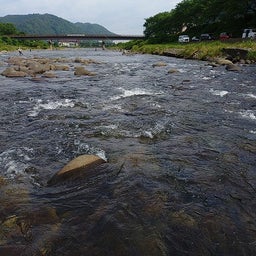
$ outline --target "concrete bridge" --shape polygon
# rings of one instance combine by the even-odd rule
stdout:
[[[145,39],[144,35],[120,35],[116,34],[106,35],[100,35],[94,34],[96,35],[90,34],[68,34],[64,35],[13,35],[9,37],[20,40],[63,40],[68,41],[68,40],[72,41],[73,40],[130,40]]]

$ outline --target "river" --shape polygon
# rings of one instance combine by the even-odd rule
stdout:
[[[205,62],[150,55],[123,55],[118,51],[86,49],[23,52],[25,57],[60,58],[69,59],[70,71],[56,71],[57,78],[41,79],[1,77],[0,156],[0,255],[73,255],[133,255],[177,255],[256,255],[256,65],[241,66],[241,72],[226,71],[224,66],[212,67]],[[70,160],[82,154],[95,154],[107,160],[108,166],[79,180],[72,180],[52,186],[47,186],[47,181]],[[96,62],[87,66],[89,70],[95,72],[95,76],[74,76],[74,58],[92,59]],[[0,55],[0,73],[6,68],[8,57],[18,55],[14,52]],[[159,62],[167,65],[157,66]]]

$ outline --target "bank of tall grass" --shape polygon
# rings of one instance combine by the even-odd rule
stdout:
[[[0,43],[0,52],[3,51],[14,51],[18,49],[18,47],[16,46],[11,45],[3,44]]]
[[[122,45],[121,48],[129,50],[136,52],[147,54],[156,54],[163,55],[168,52],[179,57],[200,59],[201,60],[206,60],[217,57],[224,57],[225,55],[222,48],[236,48],[249,50],[248,51],[247,59],[251,60],[256,62],[256,41],[248,40],[249,41],[233,42],[211,41],[207,42],[203,41],[204,42],[186,43],[179,43],[157,44],[149,44],[141,42],[136,41],[127,43]]]

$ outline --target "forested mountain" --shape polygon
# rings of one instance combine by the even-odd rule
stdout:
[[[0,23],[9,23],[14,24],[18,31],[24,32],[26,34],[37,34],[43,35],[52,34],[56,35],[65,34],[73,34],[71,33],[78,34],[82,33],[95,34],[105,34],[109,35],[114,34],[101,25],[88,23],[73,23],[66,20],[50,14],[29,14],[27,15],[8,15],[4,17],[0,17]]]
[[[175,6],[177,7],[169,12],[159,13],[152,17],[146,19],[144,26],[145,28],[144,32],[146,37],[156,42],[167,42],[173,40],[178,35],[183,32],[191,36],[197,36],[203,33],[212,33],[217,36],[220,32],[227,32],[236,37],[241,37],[244,28],[256,28],[256,1],[254,0],[197,0],[184,0]]]
[[[77,22],[78,23],[74,23],[75,26],[78,32],[79,30],[81,33],[96,34],[114,34],[112,33],[100,25],[96,24],[87,23],[83,23]]]

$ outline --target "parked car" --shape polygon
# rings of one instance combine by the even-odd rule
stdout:
[[[225,40],[231,38],[231,35],[230,34],[226,32],[221,32],[223,33],[220,33],[219,39],[221,40]]]
[[[196,42],[200,41],[200,39],[198,37],[194,36],[193,36],[191,40],[191,41]]]
[[[187,43],[191,40],[190,39],[188,35],[180,35],[178,39],[178,42],[183,43]]]
[[[201,34],[200,39],[201,41],[208,40],[214,40],[214,38],[212,34],[204,33],[206,34]]]
[[[244,29],[242,36],[242,38],[256,38],[256,29]]]

